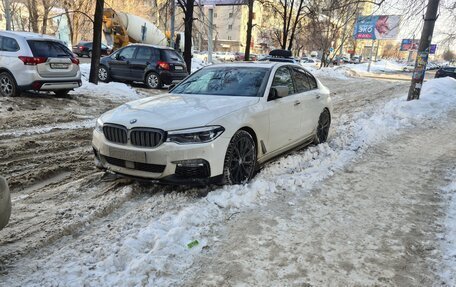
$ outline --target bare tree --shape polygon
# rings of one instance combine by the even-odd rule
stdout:
[[[104,4],[104,0],[96,0],[96,4],[95,11],[93,27],[93,40],[92,51],[91,66],[89,78],[90,83],[98,84],[98,77],[99,63],[101,55],[101,49],[102,27],[103,14]]]

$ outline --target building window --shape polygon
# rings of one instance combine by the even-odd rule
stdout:
[[[251,13],[253,14],[253,18],[251,19],[255,20],[255,13]]]
[[[233,26],[231,23],[229,26],[228,24],[228,30],[232,30]]]
[[[228,36],[228,40],[232,40],[232,37],[230,36]]]
[[[233,13],[229,13],[229,18],[232,18],[233,17]]]
[[[217,18],[217,13],[214,13],[213,16],[215,18]]]

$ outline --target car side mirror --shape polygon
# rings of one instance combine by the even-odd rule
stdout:
[[[272,87],[271,87],[268,98],[268,100],[274,100],[280,98],[282,98],[288,96],[288,94],[289,90],[287,86],[274,86]]]
[[[170,91],[177,85],[175,84],[170,84],[168,88],[168,91]]]

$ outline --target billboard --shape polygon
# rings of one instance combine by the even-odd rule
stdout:
[[[401,16],[395,15],[377,15],[373,16],[358,16],[355,26],[354,37],[356,39],[368,39],[373,40],[392,39],[396,39],[398,35]]]
[[[419,45],[420,39],[403,39],[401,43],[400,51],[408,51],[417,50]]]

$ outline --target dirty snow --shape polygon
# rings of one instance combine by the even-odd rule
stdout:
[[[343,114],[334,122],[333,131],[329,142],[288,156],[270,164],[246,186],[227,186],[213,190],[204,198],[187,198],[175,190],[166,196],[141,197],[125,204],[100,222],[86,225],[75,237],[64,237],[52,246],[48,246],[31,257],[25,257],[17,262],[12,273],[4,277],[4,286],[39,286],[43,285],[88,286],[134,286],[138,285],[161,286],[176,286],[196,259],[204,254],[205,248],[218,241],[217,232],[222,231],[225,221],[232,216],[261,206],[280,197],[280,192],[302,193],[346,166],[360,155],[369,147],[407,128],[432,124],[435,120],[445,118],[447,112],[456,107],[456,80],[447,78],[428,81],[424,86],[421,101],[406,102],[404,93],[397,94],[396,98],[383,105],[350,115]],[[106,84],[104,89],[85,84],[86,92],[112,95],[121,86]],[[124,84],[124,92],[115,95],[134,99],[134,90]],[[199,245],[190,249],[186,245],[193,240],[199,240]],[[340,77],[346,72],[335,71]]]

